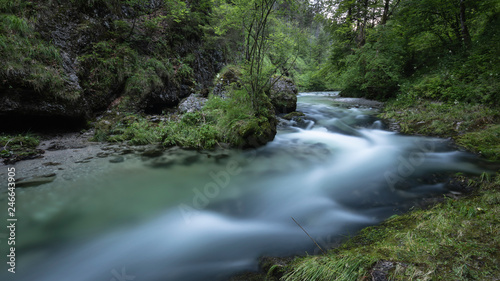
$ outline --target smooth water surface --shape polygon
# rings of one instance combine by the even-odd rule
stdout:
[[[113,164],[107,159],[98,159],[82,164],[70,176],[58,177],[54,182],[37,187],[17,190],[17,216],[16,275],[7,273],[7,266],[3,262],[0,280],[53,281],[137,280],[146,281],[175,280],[222,280],[238,272],[257,269],[258,258],[266,255],[283,256],[317,252],[313,242],[293,221],[292,216],[325,248],[333,246],[340,238],[353,234],[362,227],[375,224],[394,214],[405,211],[425,198],[448,192],[446,175],[457,172],[482,173],[471,155],[451,149],[446,140],[406,136],[383,130],[382,122],[373,117],[374,109],[338,106],[335,93],[301,93],[298,108],[307,116],[294,121],[282,121],[276,139],[264,147],[248,151],[222,150],[211,152],[197,152],[171,148],[158,158],[145,158],[129,154],[123,163]],[[5,261],[6,241],[0,237],[3,257]],[[6,205],[6,196],[2,193],[2,206]]]

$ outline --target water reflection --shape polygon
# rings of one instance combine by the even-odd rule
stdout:
[[[482,169],[474,164],[475,159],[466,153],[454,151],[446,141],[440,139],[405,136],[382,130],[383,124],[373,116],[373,109],[335,107],[335,94],[304,93],[299,98],[299,109],[307,115],[303,120],[285,123],[275,141],[260,149],[249,151],[221,151],[206,153],[173,149],[156,158],[129,157],[124,163],[110,165],[98,160],[88,164],[106,171],[97,176],[70,182],[59,181],[20,194],[20,235],[18,273],[7,280],[82,280],[219,280],[241,270],[257,270],[257,259],[264,255],[292,255],[315,251],[313,243],[293,221],[292,216],[318,241],[332,240],[350,234],[365,226],[377,223],[395,213],[407,210],[422,198],[447,192],[446,175],[454,172],[481,173]]]

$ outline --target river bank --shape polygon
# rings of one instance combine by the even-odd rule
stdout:
[[[263,259],[261,264],[265,271],[270,271],[269,276],[252,274],[234,280],[270,280],[283,277],[284,280],[302,280],[312,276],[316,280],[348,280],[363,279],[386,280],[390,276],[397,280],[436,278],[440,277],[444,280],[455,279],[458,274],[467,280],[468,274],[479,279],[489,279],[487,275],[479,276],[474,266],[484,269],[485,274],[495,274],[495,253],[490,250],[498,246],[497,206],[500,201],[497,191],[499,179],[485,175],[480,178],[472,178],[458,175],[456,179],[461,185],[473,191],[468,197],[458,200],[450,194],[451,199],[438,199],[443,202],[429,209],[415,211],[405,215],[395,216],[380,225],[367,228],[358,235],[322,256],[311,256],[294,260],[269,258]],[[84,177],[104,171],[102,164],[115,165],[114,161],[139,159],[161,153],[155,145],[145,146],[131,146],[121,143],[97,143],[89,141],[92,132],[86,132],[55,136],[50,139],[42,139],[39,148],[45,150],[45,158],[18,162],[16,165],[25,177],[31,170],[35,173],[41,171],[50,178],[50,172],[55,169],[58,175],[56,179],[65,179],[64,174],[77,175],[76,170],[85,170]],[[378,107],[380,103],[359,102],[353,99],[342,100],[346,108],[365,107]],[[334,236],[319,242],[326,250],[343,242]],[[388,122],[402,126],[402,119]],[[307,241],[306,233],[297,233]],[[381,114],[388,113],[386,105]]]
[[[252,280],[417,280],[498,280],[500,276],[499,262],[500,242],[499,216],[500,212],[500,177],[498,173],[498,165],[489,165],[497,171],[496,175],[486,173],[479,177],[473,177],[460,174],[455,175],[455,181],[461,182],[470,192],[464,196],[457,197],[449,196],[429,208],[414,210],[406,214],[392,217],[379,225],[365,228],[358,234],[337,247],[330,249],[326,255],[299,257],[290,262],[275,262],[263,268],[268,271],[267,276],[256,277]],[[389,103],[382,110],[380,117],[388,119],[393,128],[400,128],[402,133],[438,136],[446,138],[452,138],[459,147],[468,149],[491,161],[498,160],[499,131],[498,126],[498,109],[485,106],[473,106],[464,104],[449,105],[418,100],[415,104]]]

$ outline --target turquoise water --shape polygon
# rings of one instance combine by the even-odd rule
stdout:
[[[4,280],[72,281],[103,280],[223,280],[235,273],[257,270],[258,258],[266,255],[281,256],[319,252],[311,240],[290,218],[294,217],[323,248],[332,247],[347,235],[351,235],[364,226],[376,224],[394,214],[403,212],[427,198],[450,192],[446,175],[458,172],[478,174],[484,171],[474,164],[478,161],[472,155],[454,150],[446,140],[402,135],[383,130],[383,123],[374,117],[375,110],[368,108],[348,108],[335,102],[336,93],[301,93],[299,97],[298,109],[307,115],[301,120],[282,122],[275,140],[264,147],[254,150],[223,150],[200,152],[171,148],[158,158],[144,158],[138,155],[127,155],[124,163],[112,164],[106,157],[82,164],[66,177],[58,176],[54,182],[37,187],[19,190],[17,197],[17,248],[16,275],[8,274],[5,262],[0,276]],[[5,239],[0,238],[3,254],[7,252]]]

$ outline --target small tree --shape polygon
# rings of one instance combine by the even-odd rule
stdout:
[[[218,3],[217,9],[215,9],[216,17],[224,19],[215,28],[216,34],[221,35],[228,33],[231,30],[240,30],[241,40],[244,42],[242,46],[244,77],[242,77],[242,84],[248,94],[253,107],[256,112],[259,109],[261,100],[271,85],[270,76],[279,69],[286,69],[285,65],[290,65],[290,58],[280,57],[277,62],[276,57],[270,58],[276,69],[266,69],[265,59],[269,57],[270,51],[272,47],[279,48],[278,46],[272,46],[272,44],[278,45],[285,43],[275,39],[280,38],[270,31],[271,23],[275,16],[279,0],[236,0],[229,3]]]

